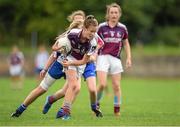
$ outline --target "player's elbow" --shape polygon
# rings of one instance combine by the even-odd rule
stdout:
[[[56,51],[57,49],[55,45],[52,46],[52,51]]]

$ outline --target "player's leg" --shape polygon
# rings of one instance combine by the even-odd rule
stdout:
[[[18,89],[18,79],[16,75],[12,75],[11,78],[11,88],[15,90],[16,89]]]
[[[110,63],[110,70],[109,72],[111,76],[112,81],[112,85],[114,93],[114,114],[117,116],[121,115],[120,114],[120,109],[121,93],[121,89],[120,85],[121,77],[121,72],[123,72],[122,63],[121,65],[121,60],[117,58],[112,56],[108,56]]]
[[[97,91],[97,101],[99,106],[100,102],[100,101],[103,95],[103,91],[105,88],[107,84],[107,73],[109,69],[109,63],[107,57],[107,55],[101,55],[97,57],[96,69],[97,73],[98,84]]]
[[[19,74],[19,81],[18,84],[20,90],[21,88],[22,90],[24,81],[25,75],[25,73],[22,67],[21,66],[21,70]]]
[[[55,101],[56,101],[64,97],[68,87],[68,85],[67,81],[66,81],[63,87],[64,88],[62,88],[56,92],[56,93],[51,96],[53,96]]]
[[[65,73],[63,71],[63,67],[59,62],[55,61],[51,67],[48,72],[51,77],[54,77],[56,79],[60,79],[60,78],[65,76]],[[56,100],[56,96],[48,96],[46,99],[46,101],[44,105],[42,113],[45,114],[48,112],[52,105],[58,98]],[[65,95],[62,94],[64,94],[67,88],[65,88],[69,86],[65,85],[64,86],[61,92],[60,90],[60,93],[58,93],[57,97],[61,98],[60,97],[60,95],[62,95],[61,97]]]
[[[97,95],[96,90],[97,92],[96,87],[96,78],[91,76],[91,77],[86,78],[86,81],[89,92],[91,105],[92,104],[95,104],[96,102],[96,97]],[[92,107],[91,106],[91,108],[92,108]]]
[[[23,87],[23,76],[21,75],[19,75],[18,80],[18,89],[22,89]]]
[[[68,88],[65,94],[64,102],[62,107],[58,112],[56,118],[69,119],[70,117],[71,108],[72,104],[74,101],[76,97],[80,90],[80,83],[78,79],[80,78],[77,73],[77,71],[72,69],[68,69],[66,73],[66,75],[68,82]]]
[[[112,81],[112,85],[114,93],[114,114],[117,116],[121,115],[120,114],[120,105],[121,93],[121,89],[120,85],[121,75],[119,74],[113,74],[112,76],[111,74]]]
[[[94,62],[91,62],[87,63],[84,71],[83,76],[86,81],[89,92],[90,98],[90,104],[91,110],[95,113],[97,117],[102,117],[102,114],[100,110],[97,106],[97,95],[96,80],[96,72],[95,68],[96,70],[95,64]]]
[[[103,92],[107,84],[107,72],[99,71],[97,71],[98,86],[97,89],[97,101],[99,106],[99,104],[101,99],[103,95]]]
[[[107,84],[105,87],[104,92],[106,96],[111,97],[111,94],[109,89],[109,85]]]
[[[65,96],[65,93],[68,87],[67,81],[66,81],[63,87],[64,88],[62,88],[55,93],[55,94],[48,96],[47,96],[45,104],[43,110],[43,114],[46,114],[49,110],[51,107],[53,103],[62,98]]]
[[[95,76],[91,76],[91,77],[86,78],[86,81],[89,92],[90,97],[91,109],[96,115],[98,117],[102,117],[103,116],[100,110],[97,106],[97,94],[96,81],[96,77]]]
[[[30,92],[28,96],[26,97],[24,101],[16,110],[11,116],[14,117],[19,117],[26,109],[29,105],[33,102],[40,96],[46,92],[50,86],[54,83],[56,79],[53,78],[47,73],[45,77],[41,82],[40,85]]]
[[[10,69],[11,80],[11,84],[13,89],[22,89],[22,84],[21,80],[22,68],[20,65],[15,65],[17,66],[11,66]]]
[[[64,102],[62,107],[58,112],[56,116],[56,118],[69,119],[70,117],[71,108],[72,104],[75,100],[79,92],[81,87],[81,83],[80,82],[81,76],[84,71],[85,67],[85,65],[80,65],[82,66],[69,66],[67,70],[66,71],[66,78],[68,82],[68,88],[65,94]],[[72,61],[76,59],[70,56],[68,58],[69,61],[73,60]]]
[[[23,105],[27,107],[28,106],[33,102],[40,96],[47,91],[40,86],[39,86],[37,87],[32,91],[30,93],[25,99],[23,103]]]

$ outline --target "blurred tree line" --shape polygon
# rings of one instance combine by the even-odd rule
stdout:
[[[155,43],[164,44],[172,46],[180,46],[180,0],[113,0],[115,1],[109,0],[15,0],[0,0],[0,45],[2,46],[15,44],[19,43],[26,46],[30,45],[32,33],[37,33],[38,37],[38,43],[45,43],[51,46],[54,42],[54,38],[61,33],[67,28],[69,23],[66,19],[69,14],[73,11],[81,9],[87,14],[91,14],[95,15],[99,22],[104,21],[105,17],[106,9],[106,5],[115,2],[121,5],[122,11],[123,9],[123,14],[121,18],[121,22],[127,26],[129,33],[129,39],[132,44],[140,43],[145,44]]]

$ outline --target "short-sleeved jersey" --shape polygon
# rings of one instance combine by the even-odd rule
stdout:
[[[101,37],[104,42],[104,46],[99,50],[99,54],[102,55],[109,54],[115,57],[119,58],[120,56],[121,50],[123,46],[123,40],[128,38],[128,32],[126,26],[121,23],[118,23],[115,27],[111,28],[108,24],[109,23],[105,22],[103,24],[102,22],[99,26],[98,32],[97,32],[100,37]]]
[[[80,40],[81,35],[82,33],[82,29],[72,29],[68,34],[67,36],[70,41],[71,45],[71,51],[70,55],[77,59],[77,60],[81,60],[83,58],[84,54],[90,55],[93,54],[93,53],[95,50],[97,46],[97,42],[95,38],[94,36],[94,38],[83,43]]]
[[[23,59],[24,61],[24,56],[22,52],[18,52],[14,54],[12,54],[10,55],[9,60],[11,65],[18,65],[22,64]]]

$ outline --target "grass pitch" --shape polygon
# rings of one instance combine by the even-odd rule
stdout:
[[[63,98],[55,103],[54,104],[51,109],[46,115],[42,114],[42,109],[47,95],[54,93],[57,89],[61,88],[64,82],[63,80],[59,80],[51,87],[47,93],[38,98],[35,102],[31,104],[25,112],[18,118],[11,118],[10,116],[21,103],[31,90],[36,87],[35,79],[31,78],[26,78],[24,88],[21,90],[12,90],[10,87],[10,82],[8,78],[0,78],[0,125],[3,126],[42,126],[100,126],[118,126],[122,125],[127,126],[135,125],[139,126],[141,125],[145,126],[149,125],[164,126],[180,125],[180,79],[143,79],[129,78],[123,77],[122,84],[123,99],[123,103],[121,107],[121,117],[115,117],[113,114],[113,95],[111,94],[107,96],[105,93],[101,103],[101,109],[103,113],[104,117],[102,118],[96,118],[93,114],[90,109],[90,105],[88,91],[85,83],[82,81],[82,87],[80,93],[77,98],[72,108],[72,116],[70,120],[64,121],[60,119],[56,119],[55,117],[58,110],[62,104]],[[110,93],[112,93],[112,90],[109,82]]]

